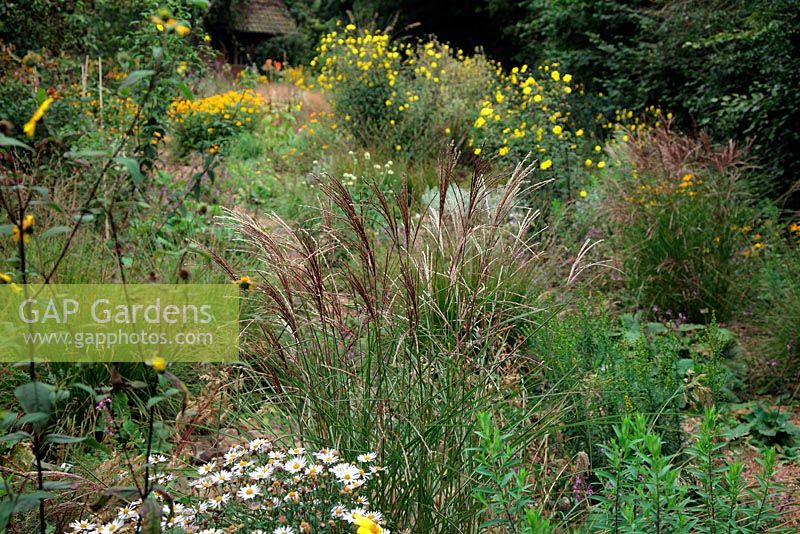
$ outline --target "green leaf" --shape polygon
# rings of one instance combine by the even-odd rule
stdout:
[[[3,411],[0,417],[0,429],[6,429],[10,427],[14,423],[16,419],[16,415],[11,412]]]
[[[43,491],[31,491],[33,492],[24,493],[17,496],[13,511],[15,513],[19,513],[28,511],[38,507],[40,500],[50,499],[55,497],[54,493]]]
[[[138,70],[129,74],[127,78],[120,84],[119,89],[124,89],[130,87],[134,85],[140,81],[155,74],[155,71],[151,70]]]
[[[181,82],[178,86],[179,91],[181,92],[185,99],[190,100],[194,100],[194,95],[190,88],[189,87],[185,82]]]
[[[84,223],[93,221],[95,218],[94,214],[90,213],[85,213],[81,214],[77,214],[73,215],[73,219],[80,222]]]
[[[141,514],[141,528],[140,532],[143,534],[162,534],[161,526],[162,506],[159,502],[152,498],[147,498],[143,504]]]
[[[79,389],[87,393],[93,397],[93,400],[98,400],[106,395],[98,395],[94,388],[82,383],[76,382],[71,384],[71,386]]]
[[[34,152],[32,148],[21,141],[18,141],[12,137],[8,137],[0,133],[0,146],[11,146],[19,148],[23,148],[32,152]]]
[[[46,442],[60,444],[70,444],[83,442],[87,438],[81,437],[68,436],[59,434],[47,434],[44,438]]]
[[[15,391],[15,395],[23,409],[28,414],[36,412],[52,413],[51,393],[56,389],[52,386],[38,381],[29,382],[18,387]]]
[[[110,155],[110,151],[95,150],[80,150],[78,151],[70,151],[65,153],[64,156],[71,159],[86,158],[103,157],[107,157]]]
[[[7,526],[14,508],[14,501],[11,499],[0,501],[0,532],[5,532],[6,526]]]
[[[166,400],[167,396],[155,396],[148,399],[146,407],[149,409],[150,408],[165,400]]]
[[[25,424],[34,423],[42,423],[46,422],[50,418],[50,414],[42,412],[33,412],[25,415],[19,419],[18,424],[20,426]]]
[[[13,138],[5,136],[4,134],[0,134],[0,146],[8,146],[21,148],[26,149],[33,152],[33,148],[26,144]]]
[[[191,5],[195,7],[199,7],[205,10],[209,9],[209,0],[191,0]]]
[[[21,431],[17,431],[0,437],[0,442],[9,443],[13,443],[25,440],[31,438],[31,434],[27,432]]]
[[[44,481],[43,484],[44,489],[50,491],[62,491],[72,489],[75,487],[74,482],[70,481]]]
[[[139,161],[133,158],[122,157],[118,157],[114,160],[125,166],[129,173],[134,183],[138,185],[142,183],[144,177],[141,172],[140,167]]]
[[[93,437],[87,437],[83,442],[84,445],[90,448],[101,451],[107,454],[111,455],[111,450],[107,447],[99,442]]]
[[[746,435],[749,434],[752,428],[752,423],[741,423],[736,427],[727,432],[726,435],[729,439],[737,439]]]
[[[49,228],[40,235],[41,238],[45,238],[59,235],[66,234],[71,232],[72,228],[68,226],[56,226]]]
[[[140,496],[137,488],[132,486],[124,487],[119,486],[115,486],[107,489],[103,492],[103,495],[116,497],[126,501],[128,501],[136,499]]]

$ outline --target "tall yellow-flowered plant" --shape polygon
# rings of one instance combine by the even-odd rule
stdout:
[[[174,126],[174,131],[180,145],[185,149],[194,149],[213,153],[217,151],[221,142],[245,130],[251,130],[261,121],[268,110],[267,102],[261,95],[252,90],[247,89],[240,91],[230,91],[195,100],[181,99],[174,101],[168,109],[168,115]]]
[[[43,117],[45,113],[54,101],[55,98],[49,97],[43,101],[23,128],[24,133],[29,137],[34,137],[36,127],[38,123]]]
[[[336,115],[336,127],[343,126],[358,140],[366,145],[378,143],[402,155],[429,155],[438,151],[450,137],[465,137],[469,127],[469,111],[484,92],[492,76],[490,63],[482,56],[470,57],[448,45],[432,41],[415,43],[394,41],[384,32],[361,29],[352,24],[340,25],[336,30],[322,37],[310,66],[317,74],[313,77],[295,77],[295,83],[307,88],[318,88],[326,92]]]

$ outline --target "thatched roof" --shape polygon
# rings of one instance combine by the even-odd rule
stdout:
[[[242,0],[235,14],[234,12],[233,29],[240,32],[264,34],[285,34],[294,32],[297,28],[295,21],[285,4],[282,0]]]

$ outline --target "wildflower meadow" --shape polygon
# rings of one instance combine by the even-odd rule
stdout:
[[[16,534],[245,534],[710,533],[797,532],[800,527],[800,225],[796,91],[800,69],[800,8],[789,0],[551,2],[546,0],[457,2],[300,0],[6,0],[0,6],[0,532]]]

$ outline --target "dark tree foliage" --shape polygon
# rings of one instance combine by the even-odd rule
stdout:
[[[606,94],[603,112],[615,107],[640,108],[651,103],[674,111],[680,125],[688,130],[699,127],[711,132],[717,140],[735,139],[745,143],[751,140],[754,161],[760,168],[752,185],[777,197],[787,191],[800,177],[798,151],[800,114],[794,95],[800,83],[800,5],[794,0],[530,0],[525,3],[526,14],[511,29],[512,38],[519,46],[515,59],[519,61],[558,60],[593,92]]]

